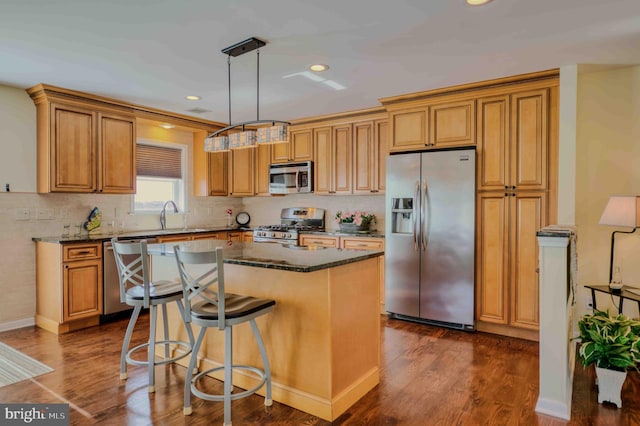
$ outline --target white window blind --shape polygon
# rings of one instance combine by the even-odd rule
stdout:
[[[136,160],[137,176],[161,177],[178,179],[182,179],[182,170],[181,157],[182,151],[178,149],[151,145],[137,144]]]

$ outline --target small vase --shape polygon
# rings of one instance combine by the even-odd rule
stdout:
[[[228,214],[227,215],[227,227],[231,228],[233,224],[233,220],[232,215]]]
[[[606,401],[614,404],[618,407],[622,407],[621,395],[621,391],[627,375],[627,371],[619,371],[603,368],[596,367],[597,382],[598,388],[598,404]]]

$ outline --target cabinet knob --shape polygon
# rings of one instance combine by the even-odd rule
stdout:
[[[507,197],[509,196],[509,193],[505,192],[504,196]]]
[[[507,185],[504,186],[505,189],[509,189],[509,186]]]
[[[64,268],[67,269],[69,268],[69,265],[64,265]]]

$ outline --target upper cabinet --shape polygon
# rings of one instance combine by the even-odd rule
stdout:
[[[388,152],[388,120],[377,120],[357,123],[353,124],[353,194],[362,194],[383,192],[385,188],[386,170],[386,159]]]
[[[37,156],[37,189],[39,193],[58,192],[130,194],[135,192],[136,173],[135,168],[135,117],[123,114],[116,114],[76,104],[44,101],[36,104],[37,110]]]
[[[273,144],[271,151],[271,163],[284,163],[294,161],[313,161],[313,129],[300,129],[298,130],[290,130],[289,137],[289,143]]]
[[[390,108],[391,136],[391,144],[389,150],[395,152],[464,146],[469,146],[475,144],[475,99],[440,102],[431,101],[410,107]]]
[[[194,146],[200,144],[200,151],[203,155],[198,158],[194,152],[195,167],[194,171],[196,195],[227,195],[227,157],[215,157],[204,155],[203,137],[208,133],[225,126],[219,123],[129,103],[115,99],[98,96],[44,84],[39,84],[26,90],[36,105],[37,125],[37,192],[42,193],[57,192],[80,193],[134,194],[136,190],[136,124],[147,121],[154,123],[169,123],[194,132]],[[214,175],[208,177],[210,169]],[[225,168],[221,174],[221,167]]]
[[[255,183],[254,179],[255,173],[255,148],[245,148],[243,149],[234,149],[229,152],[230,164],[229,192],[228,195],[233,196],[251,196],[255,195]]]
[[[194,169],[193,173],[194,181],[194,196],[224,196],[228,195],[228,180],[229,174],[228,163],[228,152],[204,152],[204,140],[209,132],[203,131],[196,131],[193,137],[193,161]]]
[[[478,99],[478,190],[543,190],[547,188],[548,146],[549,88],[544,88]]]

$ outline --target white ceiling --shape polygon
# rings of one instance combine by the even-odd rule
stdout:
[[[640,64],[640,0],[495,0],[483,7],[468,7],[463,0],[150,0],[0,0],[0,83],[23,88],[45,83],[222,122],[228,122],[227,57],[220,50],[254,35],[268,42],[260,51],[260,118],[283,120],[378,106],[378,98],[576,64]],[[232,122],[256,119],[256,56],[254,52],[231,59],[232,97]],[[282,77],[302,72],[312,63],[326,63],[331,68],[319,76],[347,87],[342,91],[300,75]],[[184,100],[187,94],[199,94],[203,99],[195,102]],[[212,111],[201,115],[186,112],[195,107]]]

